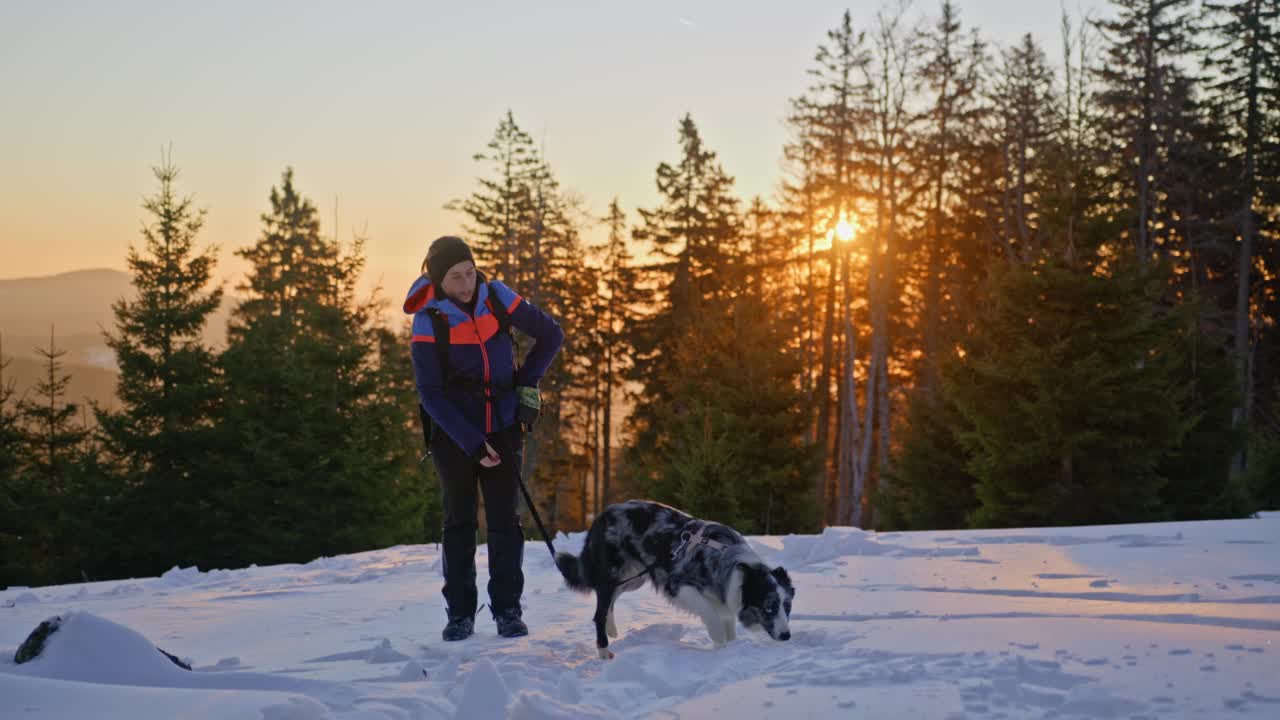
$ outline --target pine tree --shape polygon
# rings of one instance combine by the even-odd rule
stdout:
[[[33,395],[19,400],[18,407],[28,461],[25,476],[18,481],[23,494],[17,556],[30,584],[48,584],[75,578],[67,563],[74,558],[74,539],[70,543],[64,533],[68,526],[67,512],[78,488],[77,464],[88,433],[77,424],[80,406],[65,400],[71,377],[62,370],[62,358],[67,351],[57,348],[52,327],[49,347],[36,349],[45,361],[45,372],[33,388]]]
[[[646,488],[648,496],[677,505],[691,513],[728,523],[745,533],[778,533],[812,531],[816,523],[809,480],[821,461],[816,448],[805,443],[808,421],[798,383],[802,365],[798,354],[778,351],[788,330],[757,291],[739,294],[717,314],[700,314],[678,346],[673,391],[676,400],[659,411],[659,420],[668,434],[668,449],[651,469],[655,478]]]
[[[978,480],[976,492],[980,505],[969,518],[975,527],[1087,524],[1156,520],[1165,517],[1159,464],[1183,441],[1194,422],[1181,412],[1192,388],[1173,371],[1179,361],[1168,350],[1176,318],[1154,305],[1165,279],[1133,263],[1115,268],[1107,275],[1049,258],[997,272],[992,280],[990,305],[966,347],[965,360],[947,380],[948,393],[969,427],[958,436],[969,459],[965,470]]]
[[[408,344],[382,325],[368,325],[371,307],[355,309],[359,322],[355,342],[362,352],[345,392],[349,398],[339,406],[339,414],[348,424],[340,476],[340,491],[351,498],[337,518],[339,525],[334,542],[339,548],[375,548],[416,541],[438,536],[443,526],[439,484],[425,474],[419,459],[421,450],[417,392],[413,372],[404,352]]]
[[[423,541],[437,543],[441,541],[443,526],[443,501],[440,483],[434,466],[421,443],[421,430],[418,407],[420,402],[411,360],[404,350],[411,345],[412,324],[407,322],[399,334],[386,329],[378,330],[378,373],[384,377],[377,385],[380,391],[398,398],[400,407],[398,420],[405,433],[404,457],[416,457],[417,471],[406,469],[406,474],[400,481],[407,486],[417,485],[420,499],[420,525]]]
[[[799,242],[790,263],[800,268],[791,305],[802,319],[801,349],[809,357],[818,357],[820,315],[811,309],[807,298],[824,297],[819,283],[818,256],[819,227],[822,204],[818,147],[807,125],[814,121],[810,114],[796,112],[787,119],[796,136],[783,147],[785,176],[780,185],[781,208],[778,213],[785,227],[785,234]],[[817,363],[808,363],[800,381],[806,396],[806,405],[812,409],[815,420],[810,429],[809,444],[817,444],[817,417],[819,402],[816,396],[819,367]],[[818,493],[825,494],[825,476],[820,472],[816,479]],[[829,379],[826,388],[829,396]]]
[[[221,359],[227,387],[224,446],[225,491],[221,505],[227,512],[222,545],[235,551],[238,562],[296,561],[420,539],[422,524],[421,482],[408,432],[403,393],[388,392],[378,353],[384,341],[375,323],[377,300],[357,301],[355,287],[364,263],[361,238],[346,252],[336,239],[321,236],[316,208],[294,188],[292,170],[285,170],[280,187],[271,189],[271,212],[263,215],[264,231],[255,245],[237,252],[253,264],[248,280],[240,287],[248,295],[235,309],[229,329],[229,344]]]
[[[1126,218],[1126,235],[1141,262],[1146,262],[1156,250],[1168,251],[1168,236],[1172,226],[1171,210],[1164,201],[1171,175],[1163,160],[1168,156],[1168,143],[1175,128],[1184,127],[1186,107],[1177,101],[1176,89],[1182,75],[1177,64],[1182,57],[1193,50],[1191,0],[1112,0],[1116,18],[1095,23],[1108,43],[1105,56],[1097,70],[1103,85],[1100,101],[1106,112],[1112,145],[1113,181],[1122,192],[1117,211]]]
[[[191,197],[179,197],[174,187],[180,172],[167,155],[153,172],[160,189],[142,204],[149,217],[143,228],[144,246],[130,248],[127,259],[136,296],[115,302],[116,329],[106,334],[107,345],[115,352],[120,373],[116,393],[121,409],[96,412],[107,451],[121,472],[119,492],[128,491],[129,536],[117,540],[126,547],[130,571],[141,574],[161,572],[176,564],[186,566],[209,563],[208,539],[215,480],[209,471],[215,420],[221,391],[214,354],[202,340],[207,319],[221,304],[222,288],[208,290],[216,260],[214,248],[198,250],[195,243],[206,212],[195,208]],[[162,507],[167,521],[158,524],[147,519]],[[95,462],[95,476],[102,467]]]
[[[1275,126],[1280,112],[1280,3],[1275,0],[1239,0],[1235,2],[1211,2],[1204,5],[1211,21],[1212,44],[1209,49],[1206,65],[1215,71],[1218,79],[1212,83],[1210,100],[1214,115],[1230,123],[1230,148],[1236,160],[1238,198],[1234,226],[1238,229],[1239,247],[1236,254],[1233,345],[1236,361],[1236,377],[1240,390],[1240,402],[1232,417],[1232,425],[1248,427],[1251,423],[1254,390],[1249,378],[1252,282],[1260,212],[1261,185],[1280,175],[1280,171],[1261,172],[1260,163],[1266,155],[1264,146],[1268,124]],[[1240,452],[1232,462],[1236,474],[1244,469],[1244,455]]]
[[[807,439],[811,422],[800,381],[804,365],[801,348],[796,346],[791,316],[778,310],[789,294],[786,236],[779,231],[777,214],[756,197],[742,216],[740,236],[724,242],[723,263],[718,272],[724,292],[707,300],[683,325],[671,344],[670,373],[663,376],[670,402],[653,408],[659,449],[647,455],[632,451],[633,491],[733,525],[746,532],[771,533],[813,529],[815,512],[811,486],[813,473],[820,469],[821,455]]]
[[[943,386],[938,393],[915,392],[910,401],[906,429],[902,437],[903,446],[895,462],[890,489],[878,499],[885,512],[880,529],[955,529],[967,527],[970,515],[978,508],[977,481],[966,469],[969,456],[959,438],[971,430]],[[940,378],[951,377],[954,358],[940,364]]]
[[[726,174],[717,159],[716,153],[705,146],[698,129],[691,116],[686,114],[679,123],[680,161],[675,165],[661,163],[656,170],[656,186],[663,202],[657,208],[639,211],[644,224],[635,232],[636,240],[649,241],[665,266],[661,270],[665,281],[661,296],[669,318],[677,323],[686,322],[699,312],[703,303],[721,296],[725,289],[724,278],[718,275],[729,258],[737,230],[737,200],[731,194],[734,179]]]
[[[3,343],[0,337],[0,587],[21,583],[25,576],[23,560],[19,553],[26,517],[22,504],[30,498],[24,483],[27,478],[24,437],[16,404],[16,381],[4,375],[12,360],[3,354]]]
[[[1191,426],[1184,439],[1161,461],[1158,472],[1166,482],[1161,491],[1162,501],[1173,520],[1192,520],[1243,517],[1255,508],[1245,478],[1231,472],[1230,459],[1245,443],[1245,429],[1231,424],[1232,412],[1237,403],[1239,388],[1236,384],[1231,354],[1218,337],[1203,333],[1201,319],[1208,313],[1197,304],[1187,303],[1176,308],[1178,323],[1166,345],[1174,380],[1188,386],[1188,391],[1178,409],[1178,416],[1189,420]]]
[[[660,261],[647,267],[639,282],[649,296],[641,299],[650,311],[632,323],[630,343],[635,353],[635,363],[628,379],[642,389],[632,397],[636,405],[628,420],[635,440],[630,451],[639,457],[649,457],[658,462],[668,441],[658,417],[675,402],[673,390],[678,371],[676,358],[681,339],[686,337],[703,311],[717,318],[724,313],[718,302],[725,298],[729,279],[725,272],[736,240],[738,221],[736,200],[730,193],[733,181],[722,168],[714,152],[706,147],[692,118],[687,115],[680,121],[681,158],[676,164],[660,163],[655,177],[661,201],[657,207],[639,210],[643,224],[632,233],[635,240],[648,243]],[[633,463],[632,470],[647,475],[648,461]]]
[[[577,496],[583,484],[571,480],[589,471],[591,463],[591,414],[595,399],[595,375],[599,368],[591,361],[597,351],[598,337],[591,330],[594,323],[592,302],[597,292],[598,279],[593,269],[583,266],[587,251],[575,227],[570,226],[545,236],[544,257],[547,267],[542,283],[543,302],[540,307],[553,316],[567,333],[560,352],[540,384],[544,399],[544,415],[532,433],[526,436],[525,475],[531,475],[536,488],[543,489],[548,501],[550,522],[560,527],[562,516],[566,526],[582,527],[584,518],[573,519],[571,509],[582,506]],[[530,453],[530,449],[541,453],[541,457]]]
[[[1106,174],[1097,172],[1110,164],[1103,110],[1100,106],[1090,53],[1096,38],[1094,27],[1087,22],[1076,26],[1064,10],[1061,22],[1063,53],[1060,68],[1061,83],[1056,84],[1053,102],[1046,106],[1048,137],[1037,149],[1041,157],[1034,161],[1039,175],[1037,187],[1038,227],[1051,251],[1067,259],[1078,257],[1092,262],[1102,246],[1112,244],[1125,228],[1116,219],[1108,196],[1113,190]]]
[[[809,339],[808,357],[817,357],[816,338],[821,336],[821,362],[811,363],[817,375],[805,378],[809,406],[814,412],[812,440],[825,457],[832,451],[833,400],[832,379],[837,367],[836,346],[842,328],[838,327],[839,258],[831,241],[840,222],[850,223],[859,201],[867,195],[858,179],[867,171],[863,145],[868,123],[869,71],[872,57],[866,46],[866,32],[854,30],[849,10],[844,13],[838,26],[827,32],[827,43],[819,45],[812,68],[807,72],[814,80],[804,95],[792,100],[789,121],[796,135],[785,151],[789,159],[798,164],[799,182],[787,190],[793,213],[799,218],[802,235],[806,240],[807,302],[802,306]],[[816,505],[825,522],[834,503],[825,502],[831,485],[824,466],[815,473]],[[815,243],[827,239],[825,283],[820,284]],[[821,318],[822,328],[817,331],[815,317]]]
[[[475,161],[490,164],[490,175],[477,180],[479,188],[467,197],[447,203],[446,209],[465,214],[471,222],[465,226],[479,266],[491,269],[491,275],[527,294],[535,303],[539,301],[534,285],[539,279],[541,267],[536,267],[537,248],[533,247],[536,234],[556,222],[548,217],[556,203],[549,197],[555,193],[554,182],[531,136],[518,126],[512,112],[508,110],[487,146],[487,151],[473,155]]]
[[[1246,479],[1261,508],[1280,507],[1280,395],[1280,342],[1276,341],[1280,329],[1273,319],[1280,316],[1280,291],[1271,281],[1252,285],[1252,304],[1255,320],[1250,323],[1252,359],[1248,366],[1247,381],[1250,388],[1256,388],[1248,446]],[[1280,211],[1274,210],[1280,207],[1280,93],[1264,93],[1260,99],[1263,110],[1261,133],[1263,140],[1257,160],[1259,206],[1266,210],[1259,217],[1255,267],[1273,276],[1280,267]],[[1270,88],[1280,88],[1280,41],[1264,56],[1270,60],[1263,74]],[[1268,12],[1266,18],[1269,37],[1280,40],[1280,13]]]
[[[926,155],[921,164],[928,174],[929,234],[926,254],[922,312],[924,316],[923,349],[925,363],[921,383],[926,392],[934,392],[937,384],[942,338],[945,261],[950,257],[958,241],[953,237],[959,228],[951,219],[958,182],[957,155],[963,152],[967,143],[965,130],[983,110],[978,103],[982,66],[985,59],[985,45],[975,36],[966,41],[962,34],[962,24],[951,0],[943,0],[941,13],[932,30],[920,40],[926,61],[918,71],[930,94],[930,106],[927,112],[928,127],[923,150]]]
[[[608,239],[600,250],[602,255],[600,285],[600,321],[602,365],[601,372],[602,389],[601,396],[603,406],[600,421],[602,432],[601,482],[597,498],[596,512],[600,511],[612,501],[614,486],[613,447],[614,399],[622,390],[622,379],[630,368],[630,354],[626,336],[626,327],[635,319],[633,305],[637,276],[632,255],[628,247],[625,216],[616,197],[611,203],[605,221],[609,228]]]
[[[1249,463],[1243,481],[1255,509],[1267,509],[1280,507],[1280,426],[1273,421],[1270,415],[1259,413],[1265,420],[1247,437]],[[1280,406],[1280,393],[1273,388],[1272,397],[1268,403],[1259,405],[1263,408]]]
[[[992,102],[997,108],[995,143],[999,154],[1000,178],[998,204],[1001,218],[998,235],[1010,260],[1023,264],[1029,263],[1047,249],[1048,234],[1041,222],[1042,196],[1049,187],[1044,166],[1052,148],[1053,120],[1057,99],[1053,92],[1053,73],[1040,46],[1027,33],[1020,44],[1004,51],[1000,74],[994,86]]]
[[[480,269],[492,278],[503,281],[554,318],[566,329],[565,343],[558,358],[541,381],[544,414],[533,431],[525,436],[524,477],[536,502],[542,506],[549,521],[556,524],[565,505],[581,505],[572,498],[578,483],[563,480],[578,477],[589,462],[590,415],[594,400],[591,357],[592,299],[596,293],[595,278],[583,271],[582,260],[586,253],[579,229],[580,208],[561,189],[552,170],[529,134],[522,130],[509,110],[498,126],[486,152],[473,156],[490,167],[487,175],[478,179],[478,188],[467,197],[447,203],[446,209],[463,213]],[[517,355],[528,350],[531,340],[516,330]]]
[[[18,407],[27,431],[27,441],[31,447],[30,469],[34,478],[45,486],[45,490],[56,494],[65,489],[67,477],[76,455],[87,434],[83,429],[75,425],[80,409],[78,404],[65,401],[71,375],[63,374],[61,358],[66,355],[66,350],[56,347],[54,331],[51,327],[49,347],[36,349],[45,360],[45,373],[34,387],[34,398],[20,400]]]
[[[61,577],[73,581],[93,581],[138,575],[140,566],[139,558],[131,541],[139,529],[133,524],[138,521],[153,522],[154,506],[150,506],[151,518],[136,511],[141,506],[121,479],[125,475],[116,461],[106,450],[101,426],[91,426],[89,408],[81,406],[79,426],[86,434],[85,441],[75,459],[71,475],[73,483],[65,497],[59,499],[61,548],[66,559]]]
[[[755,197],[745,215],[743,231],[747,263],[739,263],[746,269],[728,318],[718,318],[722,334],[732,332],[732,345],[720,351],[726,365],[717,372],[725,386],[722,403],[739,424],[735,433],[742,448],[745,485],[742,505],[746,524],[765,534],[788,532],[811,532],[821,524],[815,522],[818,499],[813,492],[812,476],[822,471],[822,450],[808,441],[811,417],[801,379],[809,363],[807,354],[795,342],[794,315],[786,311],[792,291],[786,279],[797,276],[796,267],[787,262],[789,236],[783,231],[779,215]]]
[[[0,481],[5,489],[0,498],[0,517],[8,519],[13,517],[10,513],[15,506],[15,498],[11,485],[23,469],[24,463],[22,452],[22,435],[19,415],[16,406],[16,380],[5,376],[5,371],[13,360],[3,354],[3,339],[0,335]],[[0,523],[0,527],[9,527],[8,523]]]
[[[912,66],[916,52],[917,30],[906,25],[907,9],[903,4],[878,13],[872,41],[872,63],[865,70],[868,92],[870,128],[862,150],[869,162],[869,183],[873,191],[868,253],[868,301],[871,321],[870,354],[867,370],[871,392],[865,401],[868,422],[875,421],[875,432],[867,434],[875,443],[875,473],[868,473],[866,487],[872,496],[883,490],[880,471],[891,471],[893,415],[892,403],[898,386],[906,379],[889,371],[890,359],[895,356],[895,338],[906,334],[901,326],[906,316],[902,297],[904,257],[909,249],[912,205],[917,174],[909,164],[916,153],[912,134],[918,118],[909,105]],[[875,522],[873,506],[864,511],[868,516],[859,520],[859,527]],[[855,411],[851,406],[844,416],[851,417]]]

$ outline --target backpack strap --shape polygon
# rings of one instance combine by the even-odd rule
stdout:
[[[490,282],[487,283],[489,291],[486,302],[491,312],[497,320],[499,325],[499,332],[504,332],[511,336],[511,325],[509,313],[505,305],[497,299],[496,287]]]
[[[419,458],[419,462],[423,462],[431,453],[432,438],[434,431],[434,422],[425,409],[420,401],[418,404],[424,445],[424,453]]]
[[[520,353],[515,334],[511,330],[511,323],[508,308],[499,299],[492,281],[487,283],[489,292],[486,304],[498,322],[499,332],[506,333],[511,340],[512,354],[512,364],[513,370],[518,370],[518,361]]]
[[[450,332],[448,318],[436,308],[426,308],[432,324],[434,340],[438,357],[442,381],[442,385],[447,385],[450,379],[451,369],[449,358]],[[426,451],[419,459],[420,462],[425,461],[426,457],[431,454],[431,443],[434,432],[434,422],[426,411],[424,406],[419,402],[419,408],[424,444]]]
[[[431,321],[433,329],[434,342],[438,356],[442,381],[442,385],[447,385],[451,375],[451,368],[449,360],[450,336],[450,327],[448,319],[438,308],[431,307],[426,309]]]

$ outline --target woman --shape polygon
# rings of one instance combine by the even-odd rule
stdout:
[[[563,332],[556,322],[499,281],[487,281],[476,269],[471,250],[463,239],[447,235],[432,242],[420,276],[410,288],[403,309],[413,316],[412,358],[421,405],[433,425],[429,446],[442,487],[444,514],[443,547],[444,594],[448,621],[442,633],[444,641],[463,640],[472,634],[477,601],[475,562],[477,519],[477,479],[485,499],[489,556],[489,606],[501,637],[517,637],[529,634],[521,615],[523,537],[517,506],[523,439],[518,415],[537,410],[537,386],[563,342]],[[522,365],[515,367],[511,335],[504,331],[502,319],[536,340]]]

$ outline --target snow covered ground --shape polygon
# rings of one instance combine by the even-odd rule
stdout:
[[[789,643],[745,633],[725,648],[715,650],[698,620],[675,611],[649,589],[625,595],[618,605],[617,659],[597,660],[590,621],[594,599],[565,590],[541,542],[526,547],[526,613],[532,635],[518,640],[499,639],[485,610],[479,618],[475,638],[445,645],[438,637],[444,618],[437,546],[407,546],[292,565],[231,570],[176,569],[156,578],[0,591],[0,718],[263,718],[270,720],[341,718],[811,717],[816,718],[1067,718],[1280,717],[1280,512],[1249,520],[1103,527],[875,534],[835,527],[820,535],[751,538],[766,561],[786,565],[797,588]],[[66,620],[40,659],[16,666],[13,652],[39,622],[55,614]],[[152,646],[189,660],[195,670],[181,670]],[[557,547],[578,551],[582,534],[557,540]],[[479,584],[483,595],[486,559],[481,548]]]

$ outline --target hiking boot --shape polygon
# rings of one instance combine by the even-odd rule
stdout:
[[[442,637],[444,641],[458,641],[463,640],[471,636],[474,631],[474,625],[473,618],[466,616],[458,616],[450,619],[442,632]]]
[[[499,636],[506,638],[522,637],[528,635],[528,628],[522,619],[520,608],[510,608],[495,613],[494,616]]]

